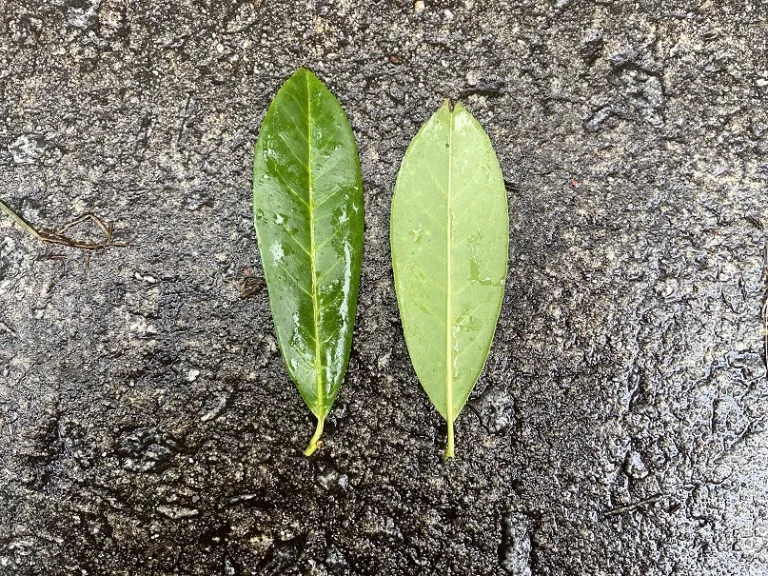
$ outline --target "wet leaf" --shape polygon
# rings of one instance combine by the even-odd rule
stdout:
[[[342,383],[349,358],[360,277],[363,234],[363,200],[361,174],[355,141],[344,111],[326,86],[310,71],[300,68],[281,88],[271,104],[260,129],[254,160],[253,204],[255,225],[277,338],[285,363],[305,402],[318,420],[317,429],[305,454],[312,455],[322,432],[323,424]]]
[[[507,266],[509,229],[507,199],[502,175],[490,140],[476,119],[459,103],[452,111],[447,101],[425,124],[409,145],[398,175],[392,205],[390,238],[396,291],[408,351],[418,377],[429,398],[448,424],[448,439],[445,458],[454,456],[454,421],[464,406],[482,370],[490,348],[502,303]]]

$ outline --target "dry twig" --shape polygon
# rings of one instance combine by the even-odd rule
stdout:
[[[111,247],[123,247],[128,244],[113,241],[113,223],[106,223],[94,214],[89,213],[84,215],[57,231],[53,231],[45,229],[37,230],[0,200],[0,210],[7,215],[18,225],[34,237],[42,242],[87,250],[99,250]],[[105,238],[104,242],[87,242],[74,239],[64,234],[71,228],[89,220],[93,222],[104,234]]]

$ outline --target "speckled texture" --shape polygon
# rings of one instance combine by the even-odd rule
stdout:
[[[667,2],[432,2],[351,2],[50,0],[0,0],[0,195],[33,223],[55,227],[88,210],[117,222],[116,235],[132,245],[84,257],[78,250],[55,250],[68,260],[38,259],[45,249],[3,217],[0,221],[0,575],[41,575],[449,574],[458,575],[762,575],[768,571],[768,387],[764,359],[765,234],[768,131],[765,7],[757,1]],[[265,289],[242,299],[236,283],[261,274],[249,203],[252,148],[262,116],[281,82],[300,65],[309,65],[343,102],[359,142],[365,188],[366,244],[357,328],[347,380],[330,416],[325,445],[312,460],[300,454],[314,426],[277,353]],[[388,214],[396,170],[411,136],[445,97],[461,98],[491,135],[507,182],[512,226],[510,271],[500,323],[484,376],[457,424],[458,459],[443,465],[440,458],[444,427],[414,378],[398,320],[388,248]]]

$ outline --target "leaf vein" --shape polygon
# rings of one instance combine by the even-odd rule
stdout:
[[[321,179],[330,173],[335,169],[338,167],[339,162],[337,160],[336,162],[330,163],[328,167],[323,170],[320,174],[314,177],[316,181]]]
[[[445,266],[446,262],[445,257],[439,254],[433,249],[430,247],[428,243],[422,243],[421,247],[426,249],[427,250]]]
[[[319,335],[320,311],[318,302],[317,281],[317,250],[315,246],[315,221],[314,190],[311,166],[312,162],[312,121],[310,75],[305,74],[306,82],[305,86],[307,101],[307,154],[308,164],[306,164],[308,188],[310,235],[310,263],[312,282],[312,290],[311,299],[312,303],[315,341],[315,356],[314,360],[316,395],[319,405],[319,411],[324,410],[327,399],[323,382],[321,346]]]
[[[419,303],[417,306],[421,311],[425,313],[429,316],[436,321],[441,328],[446,329],[446,325],[445,321],[439,318],[430,310],[423,304]]]
[[[446,371],[445,375],[446,381],[446,418],[448,426],[448,443],[446,454],[452,453],[453,449],[453,371],[452,367],[453,361],[453,354],[452,331],[451,327],[452,321],[452,279],[451,262],[452,234],[453,230],[451,197],[452,177],[453,166],[452,162],[453,152],[453,140],[454,118],[453,113],[449,112],[450,119],[448,149],[448,183],[446,195],[446,219],[447,223],[446,230],[446,310],[447,314],[446,329],[446,349],[445,353]]]
[[[310,206],[307,200],[306,200],[287,182],[283,179],[279,172],[275,171],[274,174],[279,184],[287,188],[290,193],[308,209],[310,209]]]
[[[453,201],[456,202],[460,200],[466,193],[467,189],[472,185],[478,186],[477,177],[479,175],[480,169],[476,167],[468,183],[464,185],[462,189],[460,194],[457,194]]]
[[[284,132],[281,131],[278,135],[281,140],[286,144],[288,150],[298,163],[301,166],[307,171],[308,175],[311,174],[311,170],[308,164],[301,158],[297,154],[294,150],[292,145],[286,138]],[[311,176],[307,177],[311,180]],[[308,139],[306,143],[309,143]]]
[[[467,345],[462,348],[456,355],[453,359],[454,362],[458,361],[459,358],[466,352],[470,349],[479,341],[481,341],[481,338],[476,337]]]
[[[340,323],[335,330],[331,335],[326,338],[322,340],[322,345],[326,345],[340,333],[342,325]]]
[[[327,238],[319,245],[315,247],[315,253],[316,253],[323,248],[330,242],[338,236],[342,231],[340,228],[337,228],[332,235]]]
[[[287,117],[295,129],[296,131],[295,135],[301,139],[303,143],[309,145],[309,141],[307,140],[307,136],[302,133],[302,128],[295,120],[292,116],[288,115]]]
[[[283,271],[286,276],[292,280],[296,287],[308,297],[312,298],[312,296],[302,285],[281,262],[277,266]]]
[[[331,275],[331,273],[335,271],[335,270],[341,262],[341,261],[342,260],[338,259],[331,268],[322,275],[318,281],[318,284],[322,284],[327,277]]]
[[[287,91],[284,93],[297,104],[303,114],[309,116],[308,108],[304,106],[297,95],[291,92]]]
[[[438,221],[432,216],[422,208],[420,207],[419,211],[422,215],[427,217],[430,220],[437,226],[440,231],[444,233],[446,230],[445,226]]]
[[[420,279],[428,282],[443,293],[446,293],[446,287],[439,284],[425,273],[426,272],[420,271]]]
[[[315,205],[316,210],[322,206],[329,200],[333,197],[337,195],[339,192],[344,190],[344,188],[343,187],[339,187],[331,193],[327,195],[326,196],[322,201]]]
[[[427,343],[432,349],[434,351],[439,354],[437,355],[441,357],[444,353],[444,351],[440,351],[430,339],[429,337],[423,337],[423,342]]]
[[[442,198],[447,200],[449,192],[447,194],[429,166],[427,166],[426,171],[435,185]]]
[[[312,256],[308,249],[294,236],[296,235],[289,233],[288,231],[287,236],[294,241],[294,242],[305,254],[311,258]]]

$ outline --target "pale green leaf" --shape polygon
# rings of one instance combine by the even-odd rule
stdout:
[[[501,171],[490,140],[476,119],[459,103],[452,111],[447,101],[425,124],[409,145],[398,175],[392,205],[390,238],[396,291],[408,351],[417,375],[431,401],[449,425],[446,458],[454,455],[454,422],[464,406],[481,372],[490,349],[502,303],[507,269],[509,229],[507,196]]]
[[[306,451],[309,456],[316,449],[324,421],[341,386],[349,358],[360,278],[363,235],[363,199],[360,166],[353,134],[345,114],[335,97],[317,77],[306,69],[299,69],[279,90],[261,125],[254,158],[253,199],[254,220],[278,343],[288,370],[305,402],[318,420],[317,430]]]

